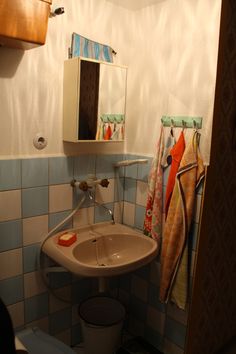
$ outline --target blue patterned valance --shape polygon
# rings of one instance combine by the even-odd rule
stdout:
[[[71,54],[70,52],[71,57],[75,57],[80,56],[93,59],[109,62],[113,62],[113,54],[117,54],[115,52],[110,46],[102,44],[86,38],[76,33],[72,33],[72,37]]]

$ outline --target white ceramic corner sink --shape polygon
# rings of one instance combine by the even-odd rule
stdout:
[[[83,227],[71,230],[77,234],[77,241],[68,247],[62,246],[58,244],[58,237],[66,232],[61,232],[53,236],[46,241],[43,246],[43,252],[55,261],[73,273],[80,276],[95,277],[108,277],[132,271],[151,262],[157,256],[157,243],[152,239],[131,228],[121,224],[116,223],[104,222]]]

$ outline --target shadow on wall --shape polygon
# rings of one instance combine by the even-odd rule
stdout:
[[[24,50],[18,49],[13,49],[4,47],[0,47],[0,78],[12,78],[17,70],[18,67],[21,61],[24,54]]]

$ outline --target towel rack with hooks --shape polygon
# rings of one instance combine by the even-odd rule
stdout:
[[[161,120],[164,127],[168,127],[172,126],[173,127],[188,128],[201,129],[202,127],[202,117],[197,117],[177,116],[162,116]]]
[[[124,123],[125,118],[123,114],[102,114],[100,117],[101,121],[104,123]]]

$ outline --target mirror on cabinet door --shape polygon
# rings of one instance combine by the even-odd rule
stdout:
[[[63,99],[63,140],[72,142],[89,141],[104,141],[124,141],[124,135],[126,96],[127,67],[80,57],[76,57],[65,61],[64,66]]]

